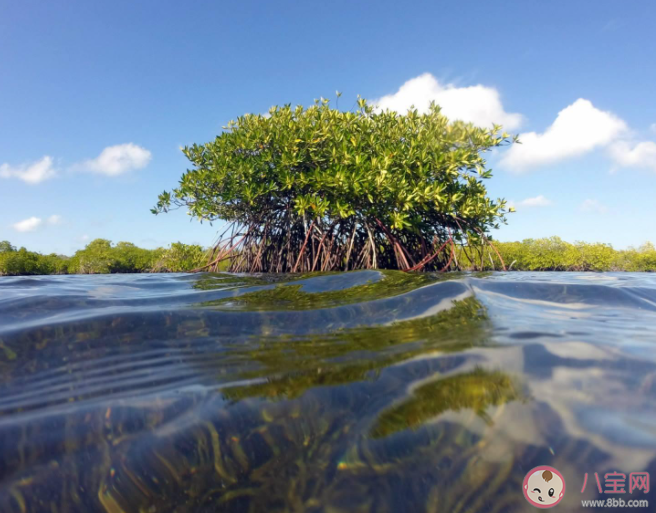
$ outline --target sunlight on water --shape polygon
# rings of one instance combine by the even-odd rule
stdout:
[[[560,510],[579,511],[581,500],[598,494],[593,486],[580,493],[585,473],[656,471],[656,278],[648,274],[504,273],[472,274],[415,274],[369,271],[298,276],[182,275],[127,275],[0,278],[0,512],[109,512],[409,511],[498,512],[529,510],[521,490],[525,473],[538,465],[552,465],[564,475],[568,488]]]

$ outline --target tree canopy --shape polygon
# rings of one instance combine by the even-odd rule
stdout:
[[[0,241],[0,253],[4,253],[15,252],[17,248],[13,247],[9,241],[3,240],[5,241]]]
[[[358,100],[358,110],[346,112],[331,108],[327,99],[308,107],[273,107],[267,115],[246,115],[230,123],[214,141],[201,145],[195,144],[182,150],[193,165],[182,177],[178,188],[161,194],[153,213],[165,212],[173,207],[186,206],[190,214],[202,221],[227,220],[232,231],[217,246],[213,259],[232,258],[232,271],[284,271],[339,270],[359,268],[434,268],[443,266],[455,252],[453,244],[480,241],[494,227],[505,221],[506,201],[489,199],[483,181],[491,176],[483,155],[491,149],[513,141],[498,125],[488,129],[447,119],[434,103],[424,115],[412,109],[405,114],[376,110],[363,99]]]

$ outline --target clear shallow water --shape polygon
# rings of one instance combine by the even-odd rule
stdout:
[[[656,480],[656,276],[645,274],[508,273],[433,275],[371,271],[298,277],[207,275],[127,275],[0,278],[0,512],[74,512],[411,511],[498,512],[531,510],[520,491],[525,473],[538,465],[552,465],[565,476],[567,490],[560,511],[583,511],[579,500],[597,497],[593,473],[649,471]],[[652,495],[636,492],[616,497],[656,501]],[[590,474],[586,491],[581,492],[585,472]]]

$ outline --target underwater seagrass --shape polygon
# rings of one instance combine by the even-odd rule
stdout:
[[[361,471],[346,448],[372,393],[382,398],[399,389],[397,380],[387,378],[402,370],[408,382],[438,373],[458,373],[462,350],[490,345],[486,310],[471,296],[435,313],[397,321],[393,318],[417,302],[417,292],[431,298],[442,291],[465,291],[457,280],[445,280],[443,275],[410,275],[394,272],[352,277],[361,284],[347,289],[310,292],[331,275],[312,275],[286,282],[262,276],[207,275],[198,280],[197,289],[202,294],[227,291],[241,294],[229,298],[242,304],[220,303],[183,310],[95,317],[53,326],[44,326],[2,338],[3,355],[11,355],[11,363],[2,358],[5,385],[25,381],[30,375],[48,375],[53,388],[29,402],[3,404],[0,410],[0,445],[3,449],[0,478],[6,494],[0,493],[0,510],[11,513],[52,510],[62,513],[104,511],[108,513],[166,511],[244,511],[312,509],[319,497],[339,511],[340,493],[333,490],[336,470],[342,475]],[[285,323],[286,334],[272,332],[266,305],[281,308],[274,295],[279,291],[286,297],[286,286],[298,293],[298,300],[281,304],[291,312],[305,312],[330,325],[350,319],[349,308],[371,309],[390,321],[380,325],[357,325],[324,332],[305,325],[306,333],[292,334],[296,325]],[[447,451],[469,441],[448,430],[439,435],[432,429],[417,438],[417,455]],[[224,323],[225,315],[248,315],[254,330],[251,335],[237,337]],[[175,371],[157,372],[158,354],[177,360]],[[184,392],[187,375],[205,383],[205,392]],[[462,401],[451,404],[447,398],[435,412],[464,407]],[[106,371],[94,363],[113,360],[122,364]],[[140,378],[140,396],[133,396],[128,382]],[[95,393],[93,383],[101,377],[111,387]],[[23,424],[1,424],[24,414],[33,416]],[[381,478],[395,467],[372,462],[373,468],[385,469]],[[444,437],[455,437],[449,448],[435,442]],[[51,363],[66,362],[73,353],[76,358],[64,364],[63,373]],[[153,356],[134,358],[145,346]],[[368,422],[375,426],[377,414],[372,410]],[[372,391],[363,395],[362,386]]]
[[[372,431],[372,435],[377,438],[410,428],[415,428],[447,411],[472,410],[489,424],[492,422],[486,411],[491,406],[496,406],[522,398],[522,394],[509,375],[500,371],[487,371],[483,369],[476,369],[470,372],[447,377],[440,377],[411,391],[410,398],[382,413]]]

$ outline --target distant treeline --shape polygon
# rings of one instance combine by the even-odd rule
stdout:
[[[656,248],[649,242],[638,248],[615,250],[610,244],[577,242],[569,243],[556,237],[537,239],[527,239],[521,242],[493,242],[493,247],[458,247],[448,269],[501,270],[501,263],[497,251],[509,270],[526,271],[656,271]],[[208,262],[209,251],[198,245],[174,243],[168,248],[144,249],[127,242],[120,242],[115,245],[104,239],[96,239],[70,257],[56,254],[46,255],[14,247],[7,241],[0,242],[0,275],[89,274],[159,272],[185,272],[202,266]]]
[[[0,242],[0,275],[11,275],[86,274],[160,272],[182,272],[191,270],[205,264],[208,258],[207,251],[199,245],[188,245],[181,243],[174,243],[168,248],[148,249],[140,248],[129,242],[120,242],[114,245],[107,239],[96,239],[70,257],[56,254],[45,255],[22,248],[17,249],[7,241]]]
[[[493,247],[476,248],[460,247],[456,251],[457,265],[462,269],[501,270],[501,263],[496,251],[500,254],[508,270],[536,271],[656,271],[656,249],[649,241],[638,248],[631,248],[624,250],[615,250],[610,244],[581,242],[569,243],[557,237],[537,239],[526,239],[520,242],[493,242]]]

